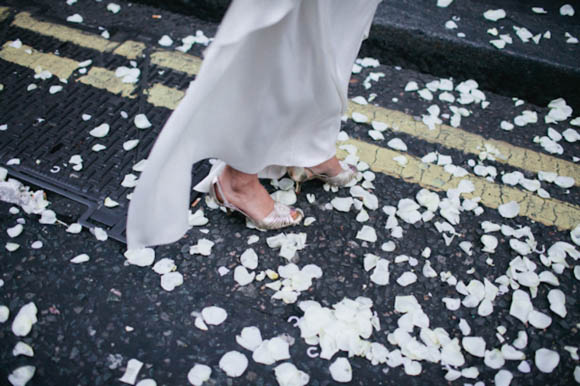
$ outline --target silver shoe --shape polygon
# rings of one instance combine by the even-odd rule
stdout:
[[[219,205],[225,207],[228,214],[229,214],[233,211],[239,212],[252,222],[258,229],[265,230],[274,230],[296,225],[300,223],[304,217],[304,213],[301,209],[290,207],[284,204],[278,202],[274,202],[274,208],[267,216],[260,220],[253,218],[239,208],[228,201],[225,196],[218,177],[215,177],[210,187],[209,193],[213,200]],[[219,199],[217,194],[218,190],[222,200]],[[294,212],[299,215],[295,218],[293,216]]]
[[[300,193],[301,185],[304,182],[316,179],[320,180],[332,186],[341,187],[348,185],[352,180],[356,178],[358,171],[354,166],[348,164],[348,169],[343,168],[341,172],[335,176],[329,176],[325,174],[316,174],[311,168],[297,167],[288,167],[287,172],[291,179],[295,181],[296,185],[296,194]]]

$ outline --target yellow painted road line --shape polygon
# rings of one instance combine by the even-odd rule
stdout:
[[[115,72],[102,68],[96,67],[92,67],[89,71],[87,75],[80,77],[77,81],[97,88],[106,90],[113,94],[120,95],[124,97],[134,98],[135,84],[125,83],[122,82],[121,78],[116,77]]]
[[[183,97],[185,93],[182,91],[160,84],[154,84],[146,93],[148,96],[148,103],[158,107],[164,107],[170,109],[175,109],[179,102]]]
[[[370,165],[372,170],[389,175],[431,190],[446,191],[457,186],[460,180],[466,178],[473,182],[476,190],[467,197],[481,197],[481,204],[490,208],[497,208],[500,204],[511,201],[517,201],[521,206],[520,215],[549,226],[553,225],[561,229],[571,229],[580,223],[580,207],[554,199],[544,199],[534,194],[491,182],[483,178],[471,175],[461,178],[452,177],[440,166],[422,163],[419,158],[357,140],[349,141],[357,147],[359,157]],[[44,54],[24,46],[18,49],[9,46],[8,41],[0,51],[0,58],[30,68],[42,68],[67,79],[78,66],[76,61],[51,54]],[[127,97],[132,96],[134,85],[124,84],[109,70],[93,66],[87,75],[76,80],[88,85]],[[144,92],[148,95],[148,102],[154,105],[174,109],[185,92],[159,84],[155,85]],[[404,168],[392,159],[402,155],[406,156],[409,162]],[[401,117],[398,122],[400,127],[407,124]],[[402,114],[410,120],[413,118]]]
[[[580,223],[580,207],[572,204],[555,199],[543,199],[535,194],[517,189],[504,185],[497,184],[480,177],[471,174],[460,178],[454,177],[445,171],[443,167],[432,164],[425,164],[419,158],[404,154],[408,161],[407,165],[403,167],[393,160],[394,157],[401,156],[401,153],[358,140],[350,140],[344,143],[355,145],[358,150],[357,154],[361,160],[369,164],[371,170],[404,180],[409,183],[417,184],[426,189],[438,191],[446,191],[457,187],[460,180],[467,179],[474,184],[475,192],[463,195],[468,198],[481,197],[480,203],[489,208],[497,209],[499,205],[512,201],[518,202],[520,206],[520,216],[524,216],[548,226],[555,226],[562,230],[572,229]],[[339,150],[339,155],[345,155],[345,151]]]
[[[48,70],[54,75],[61,79],[67,79],[72,75],[73,71],[79,68],[78,62],[74,60],[57,56],[53,54],[48,54],[39,52],[25,45],[20,48],[15,48],[10,46],[10,42],[6,42],[3,46],[0,52],[0,58],[7,61],[29,68],[38,72],[41,70]]]
[[[536,174],[540,171],[552,171],[564,176],[574,177],[576,186],[580,186],[580,165],[528,149],[512,145],[506,142],[493,139],[487,139],[479,135],[446,125],[439,125],[432,131],[422,122],[417,121],[408,115],[401,112],[373,105],[359,105],[350,101],[348,108],[349,117],[355,112],[363,114],[370,119],[385,123],[396,132],[401,132],[431,143],[435,143],[470,154],[478,155],[485,148],[485,144],[489,144],[498,149],[502,156],[496,158],[498,162],[514,167],[529,171]]]
[[[163,67],[169,68],[192,75],[196,75],[199,71],[202,61],[200,58],[182,53],[162,50],[159,50],[151,55],[151,63]]]
[[[116,48],[113,51],[113,53],[127,58],[132,60],[136,59],[141,56],[146,47],[147,46],[143,43],[129,40],[122,43]]]
[[[32,18],[28,12],[23,12],[16,15],[12,24],[17,27],[25,29],[47,36],[53,37],[59,40],[73,43],[80,46],[90,48],[104,52],[110,52],[117,47],[119,43],[110,41],[101,37],[98,35],[89,33],[73,28],[56,24],[40,21]]]
[[[4,20],[8,17],[10,9],[9,7],[0,7],[0,22]]]
[[[132,60],[137,58],[142,55],[146,47],[145,43],[128,40],[122,43],[110,41],[98,35],[81,31],[71,27],[59,25],[41,21],[34,18],[27,12],[23,12],[16,15],[12,25],[35,32],[42,35],[51,37],[61,41],[70,42],[82,47],[88,48],[103,52],[111,52],[117,55],[123,56]],[[160,49],[155,49],[151,56],[151,63],[163,67],[168,68],[186,73],[190,75],[194,75],[198,73],[201,63],[201,59],[197,57],[177,52]]]

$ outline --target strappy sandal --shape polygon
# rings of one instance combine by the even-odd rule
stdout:
[[[238,212],[251,221],[258,229],[265,230],[273,230],[298,225],[304,217],[304,212],[300,209],[288,206],[279,202],[274,201],[274,208],[267,216],[260,220],[254,218],[250,216],[242,210],[228,201],[225,196],[218,177],[215,177],[210,187],[209,194],[217,204],[225,208],[229,215],[233,211]],[[221,198],[218,197],[218,191]],[[295,219],[295,214],[298,214]]]
[[[295,181],[296,185],[295,189],[297,194],[300,193],[302,183],[316,179],[320,180],[332,186],[339,187],[343,187],[347,185],[356,178],[358,171],[354,166],[348,164],[348,168],[343,168],[341,172],[335,176],[329,176],[325,174],[318,174],[310,168],[300,167],[290,167],[286,170],[291,179]]]

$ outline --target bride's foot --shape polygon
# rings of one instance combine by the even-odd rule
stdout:
[[[336,157],[332,157],[332,158],[318,165],[306,168],[300,167],[292,167],[288,168],[288,174],[296,182],[296,193],[300,193],[301,183],[309,180],[318,179],[332,186],[341,187],[348,185],[357,176],[357,172],[356,168],[350,165],[344,168]]]
[[[303,214],[301,210],[289,207],[274,201],[259,181],[256,174],[248,174],[240,172],[227,165],[222,174],[215,180],[210,189],[210,193],[217,202],[219,204],[231,210],[238,211],[250,219],[258,228],[265,229],[277,229],[298,224],[303,219]]]
[[[344,170],[338,159],[335,157],[333,157],[328,160],[320,164],[310,168],[306,168],[306,170],[314,174],[319,175],[325,175],[329,177],[334,177],[344,171]]]

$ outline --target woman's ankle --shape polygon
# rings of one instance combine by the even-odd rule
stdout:
[[[339,174],[341,172],[342,168],[337,158],[334,155],[333,157],[319,164],[309,168],[312,171],[317,174],[322,174],[332,176]]]
[[[229,190],[236,193],[240,193],[256,187],[259,182],[257,174],[250,174],[244,173],[233,168],[227,165],[224,170],[222,174],[220,179],[224,185],[228,186]]]

